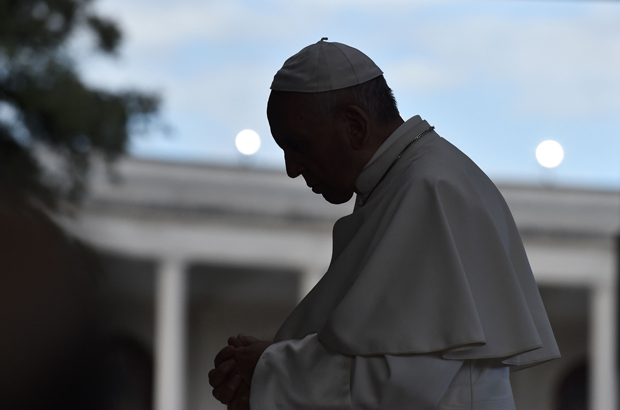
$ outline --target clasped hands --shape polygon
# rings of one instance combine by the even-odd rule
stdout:
[[[213,396],[222,403],[227,405],[228,410],[249,410],[250,386],[255,367],[263,352],[273,342],[262,341],[250,336],[240,334],[236,337],[230,337],[227,344],[216,356],[214,362],[215,368],[210,371],[208,375],[210,384],[213,388]]]

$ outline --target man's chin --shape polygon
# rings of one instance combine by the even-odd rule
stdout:
[[[347,193],[341,193],[335,194],[333,193],[323,192],[322,195],[327,202],[334,204],[340,204],[345,203],[349,201],[353,195],[353,192]]]

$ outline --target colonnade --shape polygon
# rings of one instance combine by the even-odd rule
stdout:
[[[156,273],[155,308],[155,365],[154,396],[155,410],[186,410],[187,358],[187,314],[188,284],[187,263],[179,260],[170,259],[159,262]],[[299,294],[300,300],[317,283],[324,271],[317,268],[309,268],[301,271]]]
[[[164,260],[159,263],[156,280],[155,381],[154,398],[155,410],[186,410],[186,397],[187,295],[188,291],[186,263],[178,260]],[[590,380],[590,410],[608,410],[617,409],[617,338],[616,334],[617,312],[617,297],[614,275],[609,280],[575,284],[588,287],[591,293],[589,344]],[[301,272],[299,298],[304,296],[319,280],[323,272],[315,267]]]

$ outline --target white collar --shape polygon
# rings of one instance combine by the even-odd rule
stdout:
[[[356,181],[355,186],[358,196],[364,196],[370,193],[385,172],[391,164],[400,151],[410,142],[408,138],[401,138],[414,129],[428,128],[428,123],[422,120],[420,116],[416,115],[402,124],[385,140],[362,170]]]

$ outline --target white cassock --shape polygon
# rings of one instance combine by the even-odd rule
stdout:
[[[496,410],[515,409],[509,382],[509,371],[533,366],[560,356],[557,346],[516,226],[504,199],[489,178],[465,155],[433,131],[427,133],[407,149],[393,166],[394,161],[409,143],[429,128],[429,124],[415,116],[399,127],[384,143],[365,167],[356,182],[358,196],[354,212],[336,222],[333,233],[333,254],[329,269],[319,282],[294,310],[276,334],[275,343],[265,351],[258,363],[252,381],[250,404],[253,410],[308,409],[491,409]]]

